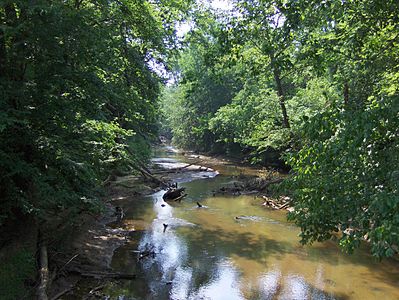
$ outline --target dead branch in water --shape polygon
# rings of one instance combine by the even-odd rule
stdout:
[[[180,202],[181,202],[182,199],[188,195],[189,194],[182,194],[182,195],[175,199],[172,199],[177,202],[177,201]]]
[[[288,201],[279,207],[279,209],[285,209],[286,208],[291,204],[292,200],[292,199]]]
[[[133,164],[130,164],[130,168],[131,167],[136,170],[140,172],[144,177],[157,184],[161,186],[162,187],[168,187],[168,184],[163,181],[160,179],[151,174],[147,168],[147,170],[141,167],[137,166]]]
[[[278,208],[279,210],[279,206],[277,205],[275,201],[265,196],[263,196],[261,197],[265,200],[263,204],[261,205],[266,206],[272,207],[272,208],[277,210]]]
[[[169,188],[165,193],[162,198],[166,201],[169,200],[173,200],[177,201],[183,198],[182,196],[186,194],[183,194],[183,193],[185,189],[184,187],[180,188]]]
[[[85,277],[100,279],[124,279],[129,280],[134,279],[136,278],[136,274],[121,273],[115,272],[103,272],[97,271],[99,272],[94,271],[90,271],[74,270],[74,272],[78,273],[80,276]]]
[[[281,205],[281,201],[278,201],[270,198],[266,196],[262,196],[263,199],[265,200],[263,204],[261,205],[265,206],[269,206],[273,208],[274,209],[278,210],[285,209],[289,207],[292,201],[292,199],[290,199],[282,204]]]

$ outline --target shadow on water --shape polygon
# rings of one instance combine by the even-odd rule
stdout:
[[[113,264],[115,270],[138,274],[137,280],[127,282],[121,282],[116,286],[108,286],[106,292],[114,299],[225,299],[316,299],[320,300],[347,299],[397,299],[399,295],[398,285],[399,275],[397,264],[393,265],[376,263],[363,251],[354,256],[343,255],[331,241],[305,248],[298,243],[298,229],[285,222],[281,212],[272,212],[250,204],[252,197],[213,197],[212,191],[229,180],[229,176],[219,176],[212,179],[199,179],[184,184],[189,195],[182,203],[165,204],[162,199],[163,191],[148,197],[140,198],[131,203],[124,203],[126,217],[124,224],[135,226],[136,231],[132,233],[130,242],[115,253]],[[144,251],[150,247],[156,255],[139,260],[136,251]],[[206,208],[196,209],[196,201],[200,201]],[[168,154],[173,159],[176,154]],[[163,224],[168,225],[165,231]],[[245,217],[237,219],[241,214]]]
[[[144,297],[146,299],[272,299],[278,294],[284,299],[306,299],[311,294],[313,299],[347,299],[343,296],[336,297],[310,286],[303,278],[296,276],[290,276],[278,279],[274,286],[264,287],[262,280],[250,295],[244,295],[240,288],[240,270],[227,259],[233,255],[260,262],[267,268],[267,256],[280,256],[290,252],[290,244],[265,237],[260,237],[250,232],[228,231],[221,227],[206,229],[175,218],[169,219],[172,228],[163,233],[161,225],[165,217],[170,215],[166,210],[153,221],[151,228],[146,231],[138,233],[139,243],[135,242],[117,253],[118,260],[113,265],[117,269],[131,272],[133,270],[140,275],[137,281],[125,285],[122,289],[125,295]],[[154,248],[157,254],[154,258],[140,261],[134,258],[132,250],[143,249],[149,245]],[[290,298],[289,295],[296,295],[300,298]],[[155,208],[160,203],[155,202]],[[173,227],[173,222],[178,225]],[[286,283],[280,283],[283,279]]]
[[[182,233],[189,242],[188,243],[189,251],[198,252],[198,249],[203,249],[206,254],[215,252],[220,256],[230,257],[232,254],[242,257],[255,260],[262,262],[266,262],[268,255],[284,255],[290,248],[290,244],[264,237],[260,238],[256,235],[249,232],[227,232],[222,230],[224,229],[217,227],[211,230],[209,229],[194,230],[187,231],[186,229]]]
[[[386,259],[381,261],[371,255],[370,252],[369,245],[364,245],[360,247],[357,252],[353,254],[343,253],[333,241],[327,241],[322,243],[318,243],[311,246],[306,246],[306,252],[307,254],[304,260],[315,262],[321,262],[324,264],[328,264],[332,266],[342,265],[355,266],[361,267],[367,269],[367,272],[360,273],[359,275],[364,277],[365,283],[367,283],[368,277],[371,273],[374,279],[378,279],[395,288],[399,288],[399,261],[392,259]]]

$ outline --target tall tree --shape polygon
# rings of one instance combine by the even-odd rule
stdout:
[[[178,1],[158,2],[129,0],[109,1],[73,0],[50,3],[44,0],[28,1],[7,1],[0,2],[0,84],[1,88],[0,107],[0,197],[2,201],[0,212],[0,224],[4,224],[18,216],[32,217],[42,220],[55,213],[62,214],[64,210],[73,211],[94,208],[98,203],[94,192],[99,183],[112,168],[124,168],[142,152],[137,145],[127,152],[128,146],[136,141],[155,134],[156,113],[160,79],[150,64],[160,63],[171,47],[174,33],[170,26],[176,22],[171,16],[180,14],[178,8],[167,9],[168,5],[183,4]],[[170,11],[166,17],[164,11]]]
[[[224,55],[221,43],[222,35],[221,24],[213,18],[209,11],[197,10],[195,16],[195,27],[187,35],[185,39],[185,45],[175,66],[175,72],[178,79],[177,86],[166,89],[164,97],[164,114],[172,129],[174,142],[181,147],[202,151],[213,151],[217,145],[214,134],[209,129],[209,120],[220,107],[230,102],[238,84],[232,72],[227,69],[223,69],[218,60]]]
[[[71,225],[79,212],[98,210],[102,204],[100,200],[100,185],[109,173],[116,169],[129,170],[129,166],[149,156],[149,141],[156,133],[159,86],[161,81],[154,66],[164,65],[168,54],[176,48],[175,25],[183,16],[191,1],[170,0],[166,1],[116,0],[104,1],[82,0],[49,1],[1,0],[0,5],[0,230],[3,239],[14,232],[16,224],[31,224],[34,229],[31,237],[33,245],[39,230],[42,238],[58,239],[53,233],[58,224]],[[0,292],[0,299],[20,299],[25,288],[21,287],[24,277],[35,267],[34,252],[27,255],[17,256],[9,262],[22,262],[28,266],[18,265],[19,274],[5,274],[0,271],[0,278],[9,278],[10,288]]]
[[[398,3],[391,1],[384,2],[358,1],[331,1],[323,3],[303,2],[301,11],[304,21],[303,39],[301,45],[304,61],[315,69],[325,65],[330,73],[332,82],[341,88],[341,98],[326,111],[309,120],[303,129],[302,148],[298,153],[293,155],[290,161],[295,174],[292,181],[295,192],[296,203],[295,212],[289,215],[302,229],[302,242],[319,241],[329,239],[334,231],[340,231],[340,244],[346,251],[353,251],[365,239],[370,242],[373,254],[380,257],[393,255],[398,252],[399,241],[397,235],[399,227],[398,218],[399,198],[396,174],[399,167],[397,122],[398,118],[398,85],[396,79],[398,75],[398,42],[399,32],[397,13]]]
[[[282,119],[282,126],[285,128],[290,128],[290,124],[286,106],[287,96],[287,85],[283,80],[291,73],[294,66],[292,54],[295,52],[294,35],[298,20],[291,16],[293,7],[286,5],[279,1],[262,1],[255,0],[251,1],[234,1],[241,15],[234,23],[233,28],[234,40],[239,44],[248,43],[259,50],[259,55],[264,55],[267,59],[262,67],[261,72],[270,72],[274,82],[274,87],[278,96]]]

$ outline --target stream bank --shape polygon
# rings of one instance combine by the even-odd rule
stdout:
[[[205,165],[213,170],[192,172],[189,177],[185,172],[174,172],[173,177],[180,187],[184,187],[188,195],[180,202],[162,200],[163,190],[147,196],[136,196],[130,199],[114,199],[113,204],[124,208],[124,217],[119,223],[109,224],[110,228],[117,230],[129,228],[131,232],[125,243],[114,252],[111,264],[112,272],[137,275],[133,280],[115,280],[93,279],[81,280],[73,294],[66,295],[61,299],[96,299],[186,299],[379,299],[399,299],[399,264],[392,260],[377,262],[368,254],[367,249],[360,249],[355,255],[349,256],[342,253],[333,241],[306,246],[299,245],[299,229],[286,221],[285,211],[266,209],[261,205],[264,200],[252,194],[231,195],[214,192],[224,186],[230,186],[239,176],[255,176],[259,170],[237,165],[224,161],[209,159]],[[154,162],[162,168],[174,168],[197,161],[198,157],[192,157],[164,149],[157,153]]]
[[[136,275],[126,273],[114,272],[111,266],[113,255],[116,249],[129,242],[141,228],[137,224],[133,225],[123,221],[125,214],[123,204],[133,202],[139,197],[144,197],[158,192],[167,186],[177,182],[189,181],[195,178],[205,178],[210,171],[215,177],[218,173],[214,170],[200,164],[205,161],[205,157],[194,156],[187,158],[195,160],[195,162],[169,164],[161,159],[154,158],[150,168],[145,171],[154,176],[156,180],[144,176],[132,175],[116,177],[106,183],[105,209],[102,214],[97,216],[89,215],[82,215],[79,219],[80,226],[74,228],[70,234],[73,238],[65,242],[66,246],[63,251],[54,261],[57,266],[51,284],[51,288],[49,292],[49,299],[69,299],[98,297],[105,282],[113,282],[117,280],[131,279]],[[81,289],[79,284],[83,279],[90,288]],[[169,151],[177,151],[168,146]],[[97,285],[98,279],[103,284]]]

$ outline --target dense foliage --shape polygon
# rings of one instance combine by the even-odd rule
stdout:
[[[61,233],[53,234],[52,228],[67,228],[79,213],[98,211],[103,205],[99,200],[102,182],[112,173],[124,171],[133,172],[134,166],[148,159],[150,152],[150,143],[157,134],[157,124],[158,96],[162,79],[159,74],[166,68],[168,55],[172,54],[178,44],[175,29],[191,5],[191,1],[173,0],[152,1],[140,0],[74,0],[52,1],[0,0],[0,219],[2,271],[0,277],[7,288],[0,291],[0,299],[16,299],[25,296],[26,289],[22,286],[35,267],[35,242],[40,234],[41,240],[50,237],[53,248],[58,246],[54,241]],[[22,254],[12,256],[3,254],[14,250],[3,250],[13,238],[13,232],[20,230],[15,224],[32,224],[31,236],[16,246]],[[3,264],[3,259],[10,260]]]
[[[178,86],[173,85],[165,88],[163,94],[163,112],[166,122],[172,130],[174,143],[181,147],[204,151],[210,151],[218,147],[214,134],[209,127],[209,121],[220,107],[230,102],[233,94],[237,89],[237,82],[234,72],[218,65],[217,60],[221,50],[220,24],[214,21],[208,12],[201,12],[198,17],[198,24],[186,39],[184,47],[175,67],[175,72],[178,79]]]
[[[399,102],[398,66],[399,32],[397,11],[399,7],[397,2],[389,1],[350,1],[343,3],[333,1],[328,8],[315,3],[307,3],[303,9],[304,18],[312,19],[314,23],[308,26],[307,34],[309,38],[304,44],[304,54],[308,55],[307,62],[315,68],[320,68],[318,61],[322,60],[335,69],[331,81],[342,88],[342,100],[336,102],[324,112],[317,114],[302,126],[302,146],[300,151],[292,155],[290,161],[295,175],[292,180],[296,202],[296,211],[289,217],[302,227],[302,242],[328,239],[333,231],[341,231],[340,245],[348,252],[359,246],[361,240],[366,239],[370,241],[372,254],[380,257],[393,255],[398,252],[399,236],[399,196],[397,175],[399,168],[399,142],[398,138]],[[322,17],[327,14],[335,18],[327,21]],[[319,48],[316,61],[314,55],[314,46]],[[318,23],[324,30],[313,26]]]
[[[14,218],[29,215],[42,220],[53,214],[61,214],[66,210],[72,212],[97,208],[96,189],[112,170],[125,169],[135,161],[145,159],[149,154],[148,143],[156,132],[156,114],[160,79],[153,67],[165,61],[165,56],[175,45],[174,28],[188,2],[182,1],[144,1],[140,0],[104,1],[79,0],[57,1],[3,1],[0,5],[0,172],[0,225]]]
[[[149,157],[149,143],[156,135],[160,122],[164,133],[170,133],[178,146],[194,150],[243,155],[254,162],[269,162],[272,154],[283,157],[292,170],[287,184],[294,200],[295,210],[288,217],[300,226],[302,242],[322,241],[338,236],[340,246],[349,253],[367,239],[374,255],[380,257],[398,254],[399,232],[399,1],[341,0],[316,1],[310,0],[232,0],[234,9],[216,12],[199,5],[192,10],[192,1],[176,0],[77,0],[52,1],[0,0],[0,226],[3,231],[16,223],[35,224],[43,234],[52,222],[64,223],[80,212],[98,210],[101,206],[99,199],[101,183],[112,173],[133,170]],[[9,278],[9,299],[24,296],[19,288],[27,277],[32,277],[35,262],[33,249],[20,249],[0,274],[3,279],[13,270],[20,270]],[[190,28],[183,41],[177,38],[176,26],[186,18],[191,11]],[[172,70],[174,78],[164,88],[159,73]],[[180,55],[174,56],[180,46]]]
[[[361,239],[370,241],[372,254],[380,257],[393,255],[398,252],[399,236],[399,196],[398,192],[399,148],[398,140],[399,66],[399,2],[393,1],[301,1],[235,0],[233,9],[224,13],[198,9],[193,20],[194,25],[186,38],[186,44],[176,65],[177,82],[163,92],[163,111],[173,134],[175,143],[182,147],[204,151],[241,152],[258,162],[267,161],[272,151],[278,151],[292,168],[292,176],[288,183],[295,201],[295,211],[288,216],[302,228],[302,242],[307,243],[329,239],[339,231],[339,244],[349,252],[359,246]]]

